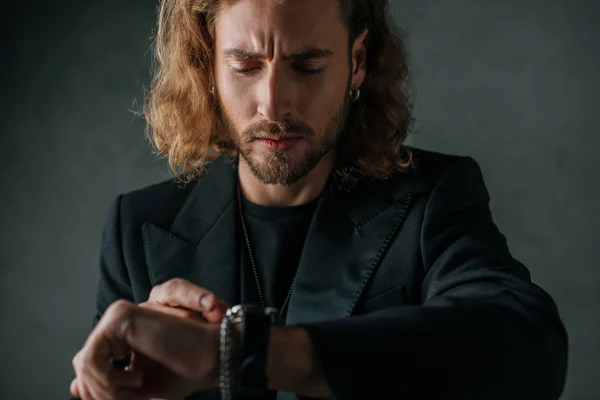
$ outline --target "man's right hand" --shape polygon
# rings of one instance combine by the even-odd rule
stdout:
[[[215,294],[206,289],[197,286],[186,280],[175,278],[154,287],[151,292],[149,298],[146,302],[139,304],[140,307],[151,309],[178,317],[211,323],[220,324],[229,306],[226,301],[217,299]]]

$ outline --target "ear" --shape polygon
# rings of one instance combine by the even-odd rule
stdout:
[[[366,75],[367,67],[366,63],[367,55],[367,47],[368,29],[365,29],[354,41],[352,48],[352,60],[351,83],[351,88],[359,88],[363,83]]]

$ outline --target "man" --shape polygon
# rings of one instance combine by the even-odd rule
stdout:
[[[404,146],[411,118],[406,89],[407,66],[403,44],[393,33],[384,0],[162,0],[157,36],[158,69],[146,107],[152,141],[181,178],[120,196],[113,205],[104,231],[95,329],[74,359],[76,377],[71,386],[71,394],[87,399],[142,398],[219,398],[219,389],[229,385],[246,398],[410,399],[555,399],[560,396],[565,380],[567,337],[552,299],[530,280],[529,270],[511,256],[504,237],[491,220],[488,195],[479,167],[471,158],[437,154]],[[243,308],[242,324],[230,320],[233,304],[259,306]],[[269,306],[278,309],[278,322],[264,312]]]

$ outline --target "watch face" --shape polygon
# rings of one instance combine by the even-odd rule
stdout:
[[[250,303],[252,304],[244,304],[243,306],[246,312],[250,312],[254,313],[263,314],[264,312],[264,307],[261,306],[261,305]]]
[[[228,309],[226,313],[226,317],[234,323],[238,323],[248,314],[265,316],[270,318],[271,323],[277,323],[279,316],[278,310],[273,307],[264,307],[260,305],[256,304],[240,304],[232,307]]]
[[[264,307],[259,304],[250,303],[248,304],[242,304],[236,305],[231,308],[232,313],[237,313],[241,311],[244,312],[249,312],[256,313],[269,316],[269,315],[278,313],[277,309],[273,307]]]

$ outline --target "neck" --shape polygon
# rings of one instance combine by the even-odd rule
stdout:
[[[324,156],[319,162],[307,175],[297,182],[289,186],[277,185],[268,185],[261,182],[257,179],[251,171],[246,161],[243,157],[239,157],[239,167],[238,171],[241,191],[245,198],[252,203],[263,206],[278,206],[278,207],[299,205],[307,203],[319,196],[325,185],[333,169],[335,157],[334,151],[332,151]]]

